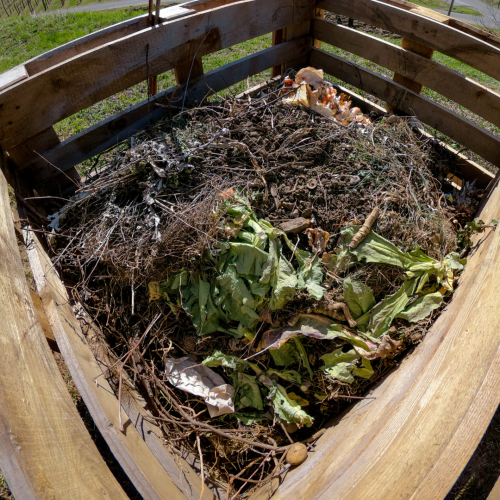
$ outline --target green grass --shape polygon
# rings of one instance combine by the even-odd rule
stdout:
[[[33,57],[74,39],[146,12],[141,9],[134,8],[125,10],[109,10],[97,12],[53,14],[35,17],[27,14],[20,16],[0,19],[0,45],[2,49],[0,53],[0,73]]]
[[[448,11],[449,7],[449,3],[443,0],[409,0],[410,2],[415,4],[421,6],[436,10],[443,10]],[[454,6],[451,12],[473,15],[478,17],[482,17],[481,13],[469,7],[461,6]]]

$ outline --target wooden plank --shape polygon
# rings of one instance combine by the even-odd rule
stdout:
[[[484,158],[495,165],[500,166],[500,142],[499,138],[446,108],[423,96],[414,93],[400,85],[388,79],[340,58],[317,49],[313,49],[310,58],[310,64],[316,67],[321,68],[327,73],[340,79],[377,97],[401,110],[408,115],[415,115],[424,123],[441,132]],[[485,187],[491,179],[480,176],[477,180],[477,186]]]
[[[453,70],[447,68],[422,56],[407,51],[392,44],[372,36],[343,26],[316,19],[313,23],[313,35],[325,42],[369,60],[400,74],[406,78],[412,80],[437,92],[465,107],[494,124],[500,127],[500,95]]]
[[[403,0],[380,0],[383,2],[412,12],[417,13],[429,18],[437,20],[451,27],[480,39],[495,46],[500,48],[500,38],[494,34],[483,30],[477,27],[440,13],[434,10]]]
[[[119,429],[118,400],[108,382],[102,376],[95,382],[96,377],[101,374],[101,370],[92,354],[73,311],[66,290],[45,251],[33,232],[27,230],[23,232],[29,259],[37,289],[42,301],[47,318],[72,378],[92,417],[115,457],[138,491],[145,499],[160,500],[167,498],[171,500],[187,500],[176,484],[182,481],[180,470],[175,482],[159,463],[139,434],[123,409],[120,409],[125,430],[121,433]]]
[[[162,430],[151,422],[153,418],[150,412],[145,409],[147,404],[135,388],[132,380],[124,373],[123,383],[126,388],[122,393],[122,406],[138,432],[158,461],[174,481],[180,490],[190,499],[199,500],[201,489],[201,478],[195,470],[199,472],[199,459],[188,453],[181,443],[177,442],[176,446],[182,457],[176,455],[175,461],[166,447],[166,440]],[[85,340],[102,371],[115,364],[117,359],[105,342],[102,331],[92,320],[81,304],[75,304],[72,308],[85,336]],[[211,500],[213,495],[207,487],[203,496],[203,500]]]
[[[433,49],[414,41],[407,38],[402,38],[401,49],[409,53],[414,53],[426,59],[432,59]],[[395,72],[393,78],[395,82],[409,89],[418,94],[421,93],[423,86],[422,84],[406,76],[399,72]]]
[[[273,31],[272,36],[272,45],[275,46],[280,44],[284,42],[284,29],[279,29],[281,30]],[[274,78],[281,75],[282,73],[282,65],[280,61],[280,64],[278,64],[272,67],[271,72],[271,77]]]
[[[44,158],[42,152],[60,144],[60,140],[52,126],[50,128],[36,135],[8,152],[10,156],[17,166],[26,184],[32,188],[36,188],[39,195],[59,195],[80,180],[80,176],[78,172],[75,168],[70,169],[62,175],[57,166]],[[39,181],[39,172],[43,172],[46,178],[50,178],[55,181],[48,184],[41,184]]]
[[[155,102],[165,103],[172,99],[177,106],[182,104],[182,89],[176,88],[171,88],[159,94],[151,101],[143,101],[79,133],[43,153],[44,157],[64,171],[122,141],[163,117],[167,108],[155,106]],[[303,56],[308,53],[311,43],[311,38],[307,37],[269,48],[211,71],[192,81],[190,87],[197,94],[223,90],[227,87],[265,70],[296,55]],[[39,182],[44,182],[50,178],[45,176],[42,171],[37,178]]]
[[[24,65],[20,65],[15,67],[0,74],[0,90],[4,89],[22,80],[23,80],[29,76]]]
[[[360,402],[343,418],[333,423],[306,462],[287,476],[273,499],[297,500],[306,497],[321,500],[329,498],[359,500],[443,499],[451,488],[480,441],[500,401],[500,334],[496,320],[500,290],[500,231],[490,232],[475,239],[480,243],[470,257],[452,301],[427,333],[425,340],[371,395],[377,399]],[[489,221],[500,212],[500,187],[496,186],[479,218]]]
[[[137,32],[142,30],[148,27],[147,15],[142,15],[102,29],[71,41],[36,57],[24,63],[29,76],[32,76],[51,67],[66,61],[85,52],[110,42]]]
[[[318,7],[365,22],[418,42],[467,64],[500,81],[500,47],[491,44],[440,22],[406,10],[375,0],[319,0]]]
[[[9,196],[4,175],[0,169],[0,299],[0,313],[2,320],[0,327],[0,401],[0,467],[15,497],[21,499],[97,499],[112,498],[127,500],[126,496],[97,450],[79,416],[52,355],[37,317],[28,288],[12,222]],[[4,163],[6,159],[2,155],[0,162]]]
[[[236,3],[192,15],[180,20],[170,21],[110,43],[75,57],[62,64],[35,75],[7,89],[0,93],[0,146],[8,150],[64,118],[74,113],[147,78],[164,72],[197,55],[202,56],[298,22],[313,14],[312,0],[245,0]],[[149,57],[146,65],[146,49]]]

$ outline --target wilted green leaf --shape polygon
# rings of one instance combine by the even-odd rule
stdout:
[[[299,362],[299,356],[296,350],[294,345],[290,343],[286,343],[278,349],[270,349],[269,351],[273,359],[274,363],[278,366],[288,366]]]
[[[299,385],[303,382],[300,375],[297,371],[293,370],[278,370],[268,369],[266,372],[268,376],[275,375],[285,380]]]
[[[349,277],[344,280],[343,289],[343,295],[354,319],[359,317],[371,309],[376,303],[372,289],[363,283],[353,280]]]
[[[340,348],[330,353],[328,353],[318,358],[323,361],[324,364],[323,369],[330,368],[340,363],[351,363],[361,357],[353,350],[347,352],[343,352],[341,348]]]
[[[275,391],[270,393],[275,412],[281,419],[289,423],[295,423],[309,427],[313,424],[313,418],[304,411],[301,408],[300,404],[289,396],[284,388],[280,384],[275,384]]]
[[[242,408],[251,407],[261,410],[263,409],[263,403],[259,387],[256,381],[256,377],[242,372],[232,372],[233,385],[235,388],[235,397],[234,395],[235,406],[237,410],[241,410]]]
[[[352,370],[353,375],[356,376],[363,378],[369,379],[374,373],[374,371],[369,360],[365,358],[362,358],[362,363],[361,367],[357,367]]]
[[[387,297],[377,304],[369,313],[368,333],[373,337],[378,338],[387,332],[394,318],[405,309],[415,292],[417,283],[415,279],[412,280],[406,280],[397,292]]]
[[[251,412],[235,412],[234,415],[236,418],[242,422],[242,424],[248,426],[261,421],[271,418],[271,414],[268,412],[263,413]]]
[[[421,297],[416,300],[406,308],[403,312],[400,313],[395,317],[404,319],[410,322],[417,322],[423,319],[432,313],[432,311],[438,308],[441,304],[443,300],[443,296],[439,291],[434,293],[428,294]]]
[[[233,355],[225,354],[218,350],[214,350],[213,354],[205,358],[202,362],[203,366],[214,367],[221,366],[235,370],[240,369],[247,363]]]
[[[354,376],[352,375],[352,371],[355,366],[351,363],[342,362],[330,368],[325,368],[324,372],[331,377],[346,383],[350,383],[354,382]]]
[[[310,379],[313,380],[313,372],[309,362],[309,359],[306,351],[303,345],[300,340],[296,337],[293,340],[295,344],[296,350],[299,356],[299,358],[303,365],[308,371],[310,376]]]

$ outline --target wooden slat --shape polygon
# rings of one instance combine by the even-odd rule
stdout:
[[[70,187],[75,185],[80,180],[80,176],[78,172],[75,168],[69,169],[62,175],[57,167],[41,155],[44,151],[60,144],[60,139],[52,126],[50,128],[29,139],[15,148],[9,151],[9,155],[22,173],[23,178],[28,186],[37,188],[39,195],[60,195]],[[39,172],[43,172],[44,176],[53,180],[51,183],[42,185],[38,182]]]
[[[66,290],[45,251],[33,232],[26,230],[24,234],[28,256],[38,293],[42,299],[43,306],[49,323],[73,380],[87,407],[96,425],[106,441],[110,449],[138,491],[145,499],[160,500],[167,498],[171,500],[183,500],[187,498],[178,487],[184,479],[179,469],[175,481],[159,463],[139,434],[123,409],[120,410],[125,431],[120,433],[118,417],[118,400],[108,382],[102,376],[95,383],[95,378],[101,374],[101,370],[92,354],[69,302]]]
[[[500,81],[500,48],[442,23],[382,2],[377,0],[319,0],[318,7],[362,21],[408,38],[467,64]]]
[[[24,65],[20,65],[13,68],[0,74],[0,90],[4,89],[11,86],[16,83],[27,78],[28,74]]]
[[[78,414],[52,355],[37,317],[28,288],[12,222],[9,196],[4,175],[0,169],[0,315],[2,319],[0,327],[0,467],[15,497],[19,499],[33,499],[51,498],[57,500],[70,499],[128,499],[106,465],[91,439]],[[0,162],[6,161],[2,155]]]
[[[44,157],[64,171],[122,141],[163,117],[166,108],[156,106],[155,101],[162,103],[173,98],[176,105],[180,106],[182,102],[182,89],[174,88],[162,92],[149,102],[144,101],[99,123],[64,141],[55,147],[43,153]],[[296,56],[304,56],[308,53],[311,43],[311,37],[305,37],[273,47],[261,51],[209,72],[191,82],[190,87],[197,94],[209,92],[209,89],[218,92],[236,83],[270,68],[278,63]],[[50,179],[41,172],[37,178],[40,183]]]
[[[470,24],[458,20],[433,10],[413,3],[405,0],[380,0],[383,2],[403,9],[412,12],[434,19],[461,31],[500,48],[500,38],[494,34],[490,33]]]
[[[175,462],[165,445],[165,436],[159,427],[151,423],[153,417],[145,408],[147,404],[135,388],[132,380],[123,371],[123,379],[124,389],[122,393],[122,406],[141,437],[159,462],[177,485],[190,500],[199,500],[201,489],[201,478],[195,470],[199,472],[199,458],[192,455],[184,448],[181,442],[174,443],[182,458],[176,455]],[[80,304],[75,304],[73,308],[76,317],[84,333],[86,342],[102,371],[115,364],[117,359],[108,346],[101,330],[92,320]],[[212,500],[213,495],[207,487],[203,496],[203,500]]]
[[[500,299],[500,231],[490,232],[474,238],[481,243],[470,256],[452,300],[427,334],[423,343],[371,394],[377,399],[362,401],[339,421],[335,422],[320,439],[316,448],[305,463],[287,476],[273,499],[299,500],[303,498],[365,500],[443,499],[456,481],[481,439],[500,401],[500,331],[497,327],[498,304]],[[496,186],[479,218],[489,221],[500,213],[500,187]]]
[[[0,146],[8,150],[64,118],[94,103],[146,79],[147,75],[157,75],[193,58],[195,53],[202,56],[298,22],[314,12],[310,7],[312,0],[246,0],[201,13],[197,13],[180,20],[166,22],[75,57],[61,64],[29,78],[0,93]],[[148,53],[148,69],[146,65],[146,49]]]
[[[415,115],[424,123],[441,132],[484,158],[495,165],[500,166],[500,139],[466,119],[421,95],[416,94],[394,82],[359,66],[317,49],[313,49],[310,58],[311,65],[322,69],[327,73],[340,79],[377,97],[401,110],[408,115]],[[485,187],[491,179],[479,177],[476,182],[478,186]]]
[[[487,88],[457,72],[419,55],[405,50],[385,41],[364,33],[326,21],[317,20],[313,22],[313,35],[325,42],[369,60],[400,74],[407,78],[427,87],[451,99],[494,124],[500,127],[500,96]]]
[[[24,63],[24,65],[30,77],[51,67],[66,61],[71,58],[110,42],[137,32],[148,27],[147,15],[142,15],[102,29],[71,41],[36,57]]]

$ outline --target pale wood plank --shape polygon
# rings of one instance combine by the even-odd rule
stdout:
[[[92,441],[78,414],[52,355],[37,317],[28,288],[12,222],[9,197],[5,177],[0,169],[0,292],[0,314],[2,318],[0,333],[0,467],[15,497],[21,499],[79,499],[84,500],[109,498],[126,500],[127,497],[109,470]],[[6,160],[2,155],[0,162],[5,167]]]
[[[361,402],[327,431],[305,463],[286,477],[273,499],[297,500],[306,497],[324,500],[328,498],[356,500],[430,499],[437,500],[444,498],[467,463],[483,435],[500,401],[498,386],[500,382],[500,332],[497,327],[497,306],[500,299],[500,231],[475,238],[480,244],[470,257],[452,301],[429,331],[423,343],[371,394],[377,399]],[[489,221],[500,213],[500,188],[497,184],[479,218]]]
[[[322,69],[326,72],[389,103],[409,115],[415,115],[424,123],[439,131],[478,154],[495,165],[500,166],[500,141],[497,137],[464,118],[423,96],[414,93],[402,86],[388,79],[340,58],[317,49],[313,49],[310,58],[311,65]],[[487,180],[478,178],[478,185]]]
[[[94,380],[102,372],[92,354],[70,304],[66,290],[43,247],[33,232],[26,230],[23,234],[38,293],[42,299],[43,306],[49,323],[73,380],[93,419],[114,455],[140,494],[145,498],[153,500],[186,500],[186,496],[181,492],[176,483],[181,483],[182,477],[180,470],[175,482],[159,463],[139,434],[123,409],[120,410],[125,431],[119,432],[118,409],[118,400],[108,382],[101,376],[96,384]]]
[[[124,371],[124,385],[127,389],[122,392],[122,406],[141,437],[145,442],[159,462],[183,493],[190,499],[199,500],[201,489],[201,479],[198,474],[199,468],[199,458],[193,456],[183,447],[182,443],[177,442],[176,446],[182,457],[176,456],[174,460],[165,445],[165,436],[159,427],[151,423],[152,417],[149,411],[145,410],[146,402],[136,390],[133,382]],[[94,323],[81,304],[75,304],[73,308],[76,317],[84,333],[86,341],[99,366],[103,371],[116,363],[117,359],[108,346],[100,328]],[[203,496],[203,500],[211,500],[214,496],[207,487]]]
[[[339,25],[327,21],[315,20],[313,24],[313,35],[318,38],[330,44],[369,60],[400,74],[405,77],[429,88],[451,99],[494,124],[500,127],[500,95],[453,70],[447,68],[420,55],[412,53],[387,42],[367,34]]]
[[[44,157],[64,172],[68,169],[122,141],[163,117],[167,108],[155,106],[156,101],[164,103],[170,100],[175,92],[174,105],[181,106],[183,94],[179,88],[171,88],[159,94],[149,101],[145,100],[75,135],[43,153]],[[272,67],[279,62],[286,61],[291,57],[304,56],[308,53],[311,43],[311,38],[307,37],[266,49],[209,72],[198,78],[191,81],[187,102],[191,99],[193,88],[196,95],[205,94],[212,90],[217,92],[243,80],[248,76],[252,76]],[[51,178],[41,171],[35,173],[37,182],[42,183]]]
[[[182,62],[193,59],[195,53],[201,56],[296,23],[313,14],[312,0],[249,0],[190,15],[180,20],[169,21],[87,52],[29,78],[0,93],[0,146],[8,150],[64,118],[94,103],[146,79],[147,75],[156,75],[178,66]],[[146,65],[146,46],[148,50],[148,69]]]
[[[458,30],[440,22],[377,0],[319,0],[318,7],[371,24],[415,41],[467,64],[495,78],[500,80],[500,47]]]
[[[20,65],[15,67],[0,74],[0,90],[4,89],[22,80],[23,80],[29,76],[24,65]]]

